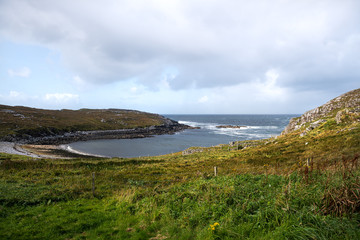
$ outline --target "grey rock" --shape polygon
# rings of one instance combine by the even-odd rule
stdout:
[[[307,132],[305,131],[301,133],[300,132],[300,137],[305,137],[303,136],[307,135]]]
[[[302,115],[300,117],[291,119],[288,125],[281,134],[283,135],[297,130],[299,129],[307,123],[310,123],[319,119],[326,117],[328,117],[332,114],[338,109],[340,111],[345,108],[351,108],[358,109],[360,105],[360,89],[357,89],[346,93],[338,97],[333,99],[321,106],[306,112]],[[339,117],[340,120],[340,116]]]
[[[327,121],[323,119],[319,119],[321,120],[318,120],[310,124],[310,125],[306,130],[306,131],[310,131],[320,126],[321,124],[326,122]]]
[[[82,141],[100,139],[126,139],[139,138],[150,137],[154,135],[173,134],[176,132],[191,128],[188,126],[171,120],[166,123],[162,125],[158,126],[152,126],[143,128],[129,129],[106,130],[88,131],[67,132],[60,134],[50,134],[50,135],[34,137],[27,134],[24,134],[20,136],[14,136],[12,135],[6,136],[2,139],[3,141],[23,143],[26,144],[62,144],[74,142],[78,141]]]
[[[188,155],[201,152],[205,151],[201,148],[194,148],[196,149],[192,148],[191,148],[184,150],[182,153],[182,155]]]

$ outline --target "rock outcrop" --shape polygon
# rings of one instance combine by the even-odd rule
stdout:
[[[1,140],[8,142],[15,142],[25,144],[46,144],[55,145],[69,143],[78,141],[82,141],[100,139],[126,139],[139,138],[150,137],[156,135],[169,134],[173,134],[176,132],[184,130],[190,128],[186,125],[180,124],[177,121],[169,120],[168,122],[162,125],[158,126],[153,126],[141,128],[110,130],[83,131],[69,132],[62,134],[48,134],[43,136],[39,136],[35,137],[30,135],[24,135],[20,136],[12,135],[8,135]]]
[[[218,125],[220,126],[216,126],[216,128],[230,128],[235,129],[246,128],[246,126],[231,125]]]
[[[91,109],[69,110],[51,110],[30,108],[28,107],[0,105],[0,141],[34,144],[62,144],[77,141],[98,139],[139,138],[162,134],[171,134],[186,129],[190,127],[160,115],[133,110],[119,109]]]
[[[283,135],[295,131],[303,127],[307,123],[311,123],[309,128],[313,128],[311,129],[307,129],[308,131],[313,129],[319,125],[319,124],[324,122],[325,120],[318,121],[315,125],[315,121],[325,118],[334,117],[338,124],[340,123],[344,117],[344,114],[353,113],[357,114],[360,113],[360,88],[355,90],[351,91],[333,99],[321,106],[306,112],[300,117],[291,119],[288,125],[281,134]]]
[[[204,151],[204,148],[189,148],[187,149],[183,151],[182,150],[182,154],[183,156],[187,155],[190,155],[195,153],[199,153]]]

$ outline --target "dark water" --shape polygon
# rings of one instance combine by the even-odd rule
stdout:
[[[199,146],[206,147],[221,144],[226,144],[232,141],[261,139],[279,135],[288,123],[291,118],[299,115],[164,115],[167,117],[188,125],[202,128],[182,131],[173,135],[162,135],[149,138],[133,139],[105,140],[94,140],[69,144],[70,147],[75,150],[88,153],[113,157],[127,157],[152,156],[178,152],[193,146]],[[223,128],[217,128],[218,125],[236,125],[247,126],[244,128],[237,129]]]

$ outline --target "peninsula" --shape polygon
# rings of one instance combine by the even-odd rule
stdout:
[[[159,115],[155,114],[132,110],[116,109],[104,109],[56,110],[48,110],[24,107],[0,105],[0,141],[13,142],[25,144],[61,144],[84,140],[105,139],[140,138],[163,134],[171,134],[191,127]]]

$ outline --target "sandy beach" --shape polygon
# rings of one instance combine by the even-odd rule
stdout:
[[[36,154],[31,153],[22,148],[20,144],[15,143],[11,142],[0,142],[0,152],[10,154],[14,154],[27,156],[35,158],[41,158],[41,156]]]
[[[19,144],[11,142],[0,142],[0,152],[10,154],[14,154],[32,157],[33,158],[39,158],[58,159],[60,158],[65,159],[81,157],[106,157],[104,156],[87,154],[87,153],[77,151],[73,149],[67,145],[39,145],[23,144]]]

